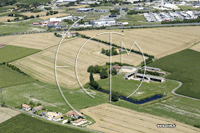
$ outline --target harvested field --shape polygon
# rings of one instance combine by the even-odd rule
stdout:
[[[29,12],[21,13],[21,15],[24,15],[30,17],[31,15],[36,16],[37,15],[42,16],[46,16],[46,12],[44,11],[42,12],[35,13]]]
[[[42,16],[38,18],[45,20],[52,18],[62,17],[69,16],[69,14],[65,13],[60,13],[56,14],[47,16]]]
[[[17,17],[11,17],[5,16],[7,17],[3,16],[5,17],[0,17],[0,22],[5,22],[6,20],[6,23],[9,18],[11,21],[15,19]],[[19,19],[22,19],[22,17],[19,17]]]
[[[0,119],[1,117],[0,122],[1,123],[13,117],[14,116],[18,115],[19,114],[21,113],[19,112],[8,108],[0,107]]]
[[[59,44],[59,42],[61,39],[62,38],[54,37],[54,33],[39,33],[37,34],[30,34],[18,35],[10,36],[0,37],[0,43],[4,44],[9,45],[19,46],[29,48],[40,49],[42,50],[49,47]]]
[[[195,45],[190,48],[190,49],[200,52],[200,43],[199,43]]]
[[[134,41],[140,46],[143,51],[143,52],[148,54],[153,55],[157,58],[158,58],[177,52],[186,48],[187,48],[200,40],[200,35],[199,30],[200,32],[200,26],[190,27],[192,26],[188,27],[176,27],[156,28],[135,29],[124,29],[123,31],[118,29],[111,31],[123,33],[125,35],[124,36],[113,34],[112,39],[113,43],[117,45],[121,45],[121,41],[123,41],[126,47],[129,49]],[[91,37],[100,33],[104,32],[108,32],[108,30],[93,30],[91,31],[81,31],[78,33],[84,34]],[[106,35],[101,35],[97,37],[96,38],[107,41],[109,41],[109,37],[107,33]]]
[[[30,75],[40,80],[41,81],[55,84],[54,68],[55,54],[57,49],[57,45],[53,47],[38,53],[19,60],[18,60],[12,63],[21,69],[21,70]],[[73,40],[66,42],[68,40],[64,40],[63,44],[61,45],[60,50],[58,56],[58,66],[69,66],[69,68],[57,68],[59,82],[62,86],[70,88],[75,88],[79,87],[79,85],[76,79],[75,72],[75,60],[79,50],[86,40],[87,39],[79,38],[73,38]],[[87,68],[91,65],[105,65],[106,62],[109,62],[109,57],[105,55],[99,54],[102,48],[108,49],[109,47],[107,45],[92,41],[89,41],[82,50],[80,54],[79,54],[77,70],[80,81],[83,85],[89,81],[89,73],[87,73]],[[143,61],[142,56],[134,54],[131,54],[128,56],[124,54],[123,61],[125,63],[136,65]],[[118,56],[113,56],[113,62],[119,62],[120,60],[120,55],[116,55]],[[95,79],[99,79],[99,75],[94,75]]]
[[[179,133],[186,132],[195,133],[200,132],[200,129],[181,123],[174,120],[169,119],[156,116],[144,113],[137,112],[132,110],[121,107],[106,103],[107,104],[104,104],[88,108],[81,110],[81,112],[90,116],[97,121],[96,122],[96,123],[92,125],[87,127],[88,128],[110,133],[121,133],[125,132],[129,133],[134,132],[134,133],[141,132],[158,133],[162,132],[167,133],[171,132],[175,133]],[[157,128],[156,124],[176,124],[176,128]]]

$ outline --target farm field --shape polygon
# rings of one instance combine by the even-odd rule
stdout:
[[[191,47],[190,49],[200,52],[200,41],[199,43]]]
[[[18,35],[8,36],[0,37],[0,42],[3,44],[9,45],[18,46],[29,48],[38,49],[42,50],[55,45],[59,44],[59,43],[61,39],[62,38],[54,37],[54,33],[38,33],[36,34],[30,34]]]
[[[36,80],[32,78],[16,71],[14,70],[13,70],[5,65],[0,65],[0,88],[10,86],[21,84],[33,81],[34,81]]]
[[[122,33],[124,34],[124,36],[113,34],[112,37],[112,43],[116,44],[117,45],[121,45],[121,41],[123,41],[124,45],[128,48],[130,48],[134,41],[140,46],[143,52],[149,54],[149,55],[153,55],[157,58],[160,58],[165,56],[182,50],[186,48],[187,48],[200,40],[200,36],[199,29],[200,31],[200,26],[196,26],[192,27],[191,26],[189,27],[175,27],[155,28],[135,29],[123,29],[123,31],[118,29],[114,30],[110,30],[110,31]],[[93,30],[91,31],[79,31],[79,33],[84,34],[91,37],[100,33],[104,32],[108,32],[108,30]],[[109,38],[108,34],[104,35],[96,36],[95,38],[101,39],[109,42]]]
[[[200,84],[199,80],[200,70],[199,68],[200,64],[199,60],[200,56],[199,52],[189,49],[187,49],[171,55],[169,55],[167,56],[157,60],[148,66],[158,67],[164,70],[173,73],[165,78],[176,80],[177,80],[183,83],[183,85],[175,92],[177,93],[191,97],[200,99]]]
[[[32,13],[34,12],[29,12],[21,13],[21,15],[24,15],[30,17],[32,15],[36,17],[36,15],[42,16],[46,16],[46,13],[48,12],[43,11],[42,12]]]
[[[0,124],[5,121],[21,113],[19,112],[8,108],[0,107],[0,115],[1,119],[0,120]]]
[[[174,88],[178,87],[179,84],[177,82],[173,81],[168,81],[168,79],[165,83],[161,83],[155,82],[149,83],[143,82],[139,90],[133,95],[130,98],[139,100],[156,95],[157,94],[164,94],[164,92],[168,94],[168,93],[172,93],[171,92]],[[119,74],[112,77],[112,91],[118,92],[119,94],[127,97],[131,94],[132,94],[134,90],[136,90],[139,85],[142,82],[140,81],[128,80],[124,80],[123,78],[123,74]],[[101,79],[97,81],[102,88],[103,90],[110,91],[110,78],[106,79]]]
[[[32,100],[35,104],[40,103],[46,108],[50,110],[52,110],[56,112],[66,113],[71,110],[71,109],[63,99],[57,87],[58,86],[43,83],[38,81],[34,81],[29,83],[8,87],[2,88],[2,92],[5,104],[11,106],[9,107],[14,107],[19,106],[24,103],[28,103]],[[66,98],[73,107],[77,110],[81,110],[81,109],[89,107],[108,102],[110,97],[106,94],[97,91],[89,90],[88,91],[96,98],[92,98],[85,93],[81,88],[77,89],[72,89],[62,88],[63,93]],[[31,93],[34,97],[30,97],[30,90],[31,88]]]
[[[191,126],[198,125],[199,125],[200,121],[200,117],[199,113],[200,109],[200,102],[186,98],[174,96],[172,96],[169,98],[170,97],[163,99],[165,100],[158,100],[153,102],[147,103],[143,105],[137,105],[121,100],[120,101],[115,103],[113,102],[112,104],[123,107],[131,109],[136,111],[154,115],[169,119],[176,120],[176,121],[191,125]],[[177,124],[177,122],[173,122],[176,124]],[[196,129],[198,130],[197,127]]]
[[[6,121],[5,122],[0,124],[0,133],[5,133],[3,132],[9,133],[13,133],[13,131],[22,132],[27,132],[32,133],[39,132],[48,133],[61,132],[65,132],[82,133],[86,133],[90,131],[85,131],[75,128],[59,125],[54,124],[49,122],[43,121],[24,114],[20,114]]]
[[[55,55],[57,48],[57,46],[55,46],[50,48],[43,51],[22,59],[16,61],[11,63],[18,67],[23,71],[33,77],[40,80],[41,81],[46,82],[51,84],[55,84],[54,65],[55,59]],[[86,40],[87,39],[79,38],[72,38],[71,42],[69,39],[64,40],[64,41],[60,48],[60,50],[58,54],[58,66],[69,66],[69,68],[57,68],[58,77],[59,83],[60,83],[62,87],[69,88],[75,88],[79,87],[79,85],[76,78],[75,71],[75,65],[76,57],[78,53],[79,50]],[[87,72],[87,68],[91,65],[105,65],[105,62],[109,62],[109,57],[105,55],[100,54],[102,48],[109,49],[108,45],[103,44],[93,41],[89,41],[84,47],[80,53],[77,62],[77,71],[80,81],[83,85],[89,81],[89,73]],[[123,62],[126,63],[136,65],[140,64],[143,61],[142,56],[134,54],[133,55],[132,53],[128,56],[124,54],[123,57]],[[118,56],[113,56],[112,62],[119,62],[120,60],[120,55],[116,55]],[[99,79],[99,75],[96,75],[95,78],[96,80]],[[30,44],[34,43],[32,41],[28,46],[32,47]],[[17,43],[16,40],[15,43]]]
[[[85,109],[81,110],[83,112],[93,117],[96,121],[96,123],[92,125],[87,127],[87,128],[94,129],[104,132],[112,133],[119,132],[152,132],[156,133],[163,132],[171,132],[175,133],[182,132],[188,132],[192,133],[193,132],[195,133],[200,132],[200,129],[178,122],[174,120],[160,117],[144,113],[139,112],[124,108],[120,107],[111,104],[105,103],[107,104],[103,104]],[[156,124],[176,124],[176,128],[157,128]]]
[[[50,0],[30,0],[32,1],[28,0],[17,0],[17,2],[21,3],[25,3],[30,4],[35,2],[39,2],[37,3],[42,2],[47,2],[45,3],[52,1]]]
[[[7,22],[8,19],[12,20],[11,21],[15,19],[17,17],[13,17],[3,16],[4,17],[0,17],[0,22]],[[19,19],[22,19],[22,17],[19,17]]]
[[[1,48],[0,49],[0,63],[5,62],[9,62],[22,58],[35,53],[39,52],[41,50],[27,48],[15,46],[7,45]]]

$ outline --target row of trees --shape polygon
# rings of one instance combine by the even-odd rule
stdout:
[[[20,73],[25,74],[23,75],[28,75],[15,66],[11,64],[7,63],[7,66],[14,70],[19,72]]]
[[[0,7],[7,6],[8,5],[12,5],[18,2],[15,0],[0,0]]]
[[[101,53],[106,55],[109,56],[110,56],[110,54],[111,50],[105,50],[103,47]],[[112,47],[112,51],[111,55],[113,56],[114,55],[118,55],[117,50],[116,52],[116,48]]]
[[[136,14],[145,13],[149,11],[141,11],[135,10],[131,10],[127,12],[127,15],[131,15]]]
[[[132,49],[131,50],[127,48],[127,50],[137,54],[143,55],[147,57],[154,58],[154,56],[152,55],[146,54],[148,53],[143,53],[140,51],[139,51]],[[98,39],[94,38],[90,39],[98,42],[104,43],[108,45],[110,45],[110,42],[105,41]],[[87,35],[80,34],[81,37],[88,39],[92,38],[87,36],[85,36]],[[124,48],[115,44],[113,44],[111,45],[117,48],[122,48],[122,49]]]
[[[57,14],[58,14],[58,11],[50,11],[46,13],[46,16]]]
[[[126,63],[117,62],[113,62],[112,65],[118,64],[120,66],[133,66],[135,65],[131,65]],[[106,65],[110,65],[110,62],[106,62]]]
[[[156,76],[160,76],[159,73],[156,72],[146,71],[145,74],[155,75]],[[139,73],[144,73],[144,70],[139,69],[138,72]]]

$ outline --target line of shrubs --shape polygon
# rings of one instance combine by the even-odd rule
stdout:
[[[25,75],[28,75],[22,71],[17,67],[11,64],[7,63],[7,66],[12,69],[16,71]],[[5,64],[6,64],[6,63],[5,62]]]
[[[156,76],[160,76],[160,74],[156,72],[146,71],[145,74],[155,75]],[[144,73],[144,70],[139,69],[138,72],[139,73]]]
[[[101,40],[99,39],[94,38],[90,39],[96,41],[107,44],[108,45],[110,45],[110,43],[106,41]],[[132,52],[138,54],[142,55],[142,52],[131,49],[133,50],[131,50],[127,48],[127,50]],[[144,56],[149,57],[152,59],[153,58],[155,57],[152,55],[146,54],[148,53],[143,53]],[[91,37],[85,36],[87,35],[79,34],[81,37],[88,39],[92,38]],[[122,48],[122,49],[124,48],[115,44],[113,44],[111,45],[118,48]]]
[[[120,66],[133,66],[135,65],[131,65],[126,63],[117,62],[113,62],[112,65],[118,64]],[[106,65],[110,65],[110,62],[106,62]]]

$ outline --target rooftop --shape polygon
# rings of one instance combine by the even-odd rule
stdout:
[[[28,104],[23,104],[22,107],[29,108],[32,106],[26,105]]]
[[[79,112],[78,113],[73,110],[72,110],[68,112],[64,115],[75,115],[73,114],[80,116],[85,116],[83,115]]]
[[[57,115],[59,116],[55,116],[54,119],[57,119],[63,117],[63,115]]]
[[[143,78],[143,76],[149,78],[157,79],[162,80],[166,78],[160,77],[149,75],[148,75],[144,74],[146,75],[137,73],[136,75],[138,76],[142,76]]]
[[[143,70],[144,68],[149,69],[160,71],[162,69],[158,68],[150,67],[146,66],[143,66]]]
[[[34,107],[34,109],[39,109],[43,107],[41,106],[36,106],[38,107]]]

